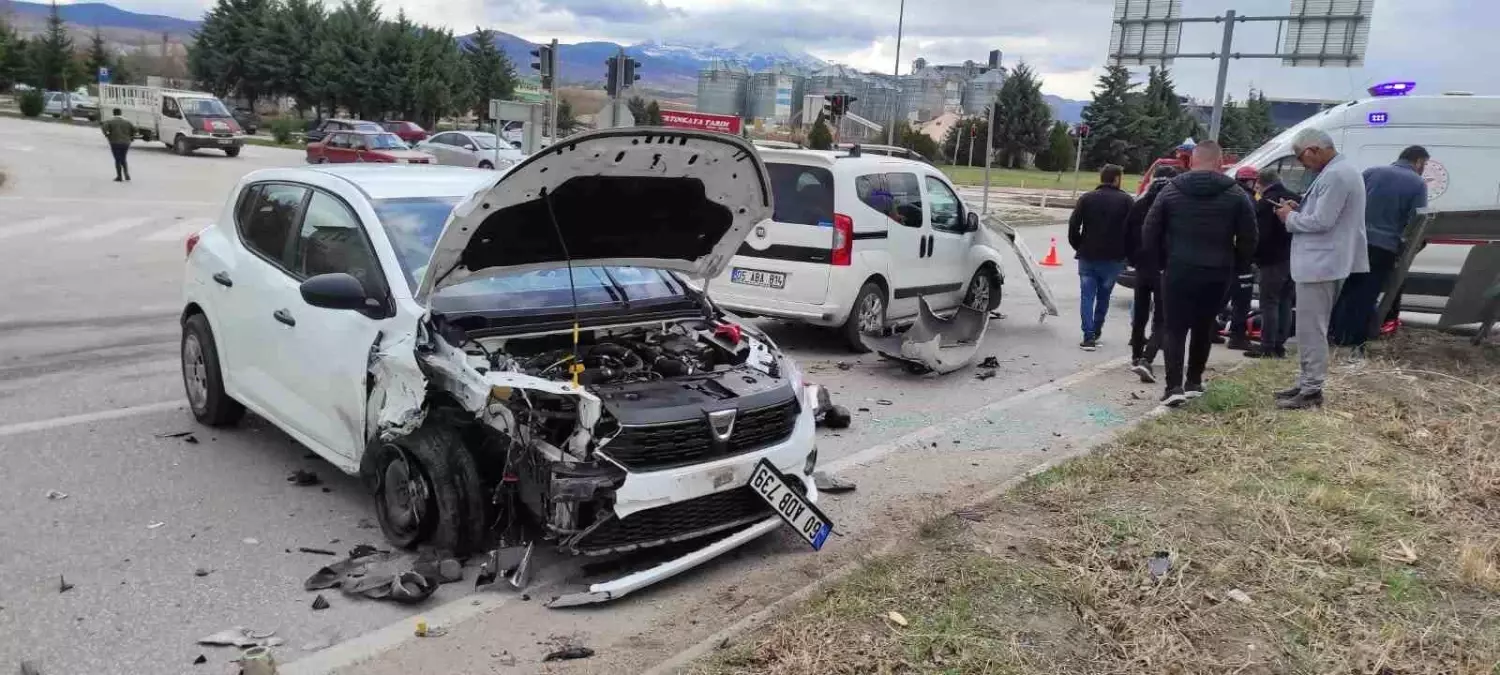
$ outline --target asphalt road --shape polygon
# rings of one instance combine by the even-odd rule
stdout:
[[[48,672],[226,672],[233,649],[196,646],[194,639],[235,625],[274,631],[288,643],[276,651],[283,664],[310,656],[307,644],[327,638],[344,643],[411,616],[413,609],[329,594],[333,607],[314,613],[301,582],[331,558],[295,552],[303,546],[343,551],[357,543],[384,544],[357,484],[252,415],[236,430],[199,428],[182,405],[176,320],[184,236],[214,218],[233,183],[253,168],[301,164],[298,152],[248,146],[238,159],[207,151],[179,158],[159,146],[137,143],[131,154],[133,182],[114,184],[108,150],[95,129],[0,119],[0,168],[9,178],[0,193],[0,385],[0,653],[0,669],[32,658]],[[1047,271],[1065,315],[1039,324],[1040,307],[1013,260],[1002,307],[1008,318],[994,322],[981,354],[998,356],[998,376],[979,381],[966,371],[946,377],[914,378],[871,357],[852,358],[826,332],[770,322],[769,331],[836,400],[856,411],[854,428],[819,438],[822,461],[833,462],[1115,358],[1126,353],[1125,295],[1118,293],[1101,352],[1078,351],[1076,275],[1060,227],[1027,228],[1024,235],[1039,256],[1056,235],[1065,266]],[[795,554],[815,567],[819,559],[781,540],[690,574],[665,589],[585,613],[537,612],[535,603],[497,609],[489,616],[524,620],[532,633],[622,634],[681,610],[697,585]],[[984,448],[1033,453],[1049,425],[1067,426],[1074,407],[1033,411],[1030,402],[1014,411],[1025,433],[984,436]],[[960,473],[933,473],[928,484],[875,475],[860,492],[899,498],[966,478]],[[829,514],[838,522],[867,521],[869,503],[830,501]],[[316,471],[325,485],[298,488],[285,480],[296,469]],[[425,610],[463,597],[466,584],[447,585]],[[200,653],[208,655],[208,668],[190,665]],[[49,489],[67,493],[66,499],[47,499]],[[73,587],[60,593],[60,577]]]

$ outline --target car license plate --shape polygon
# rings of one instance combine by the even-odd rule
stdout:
[[[820,550],[832,529],[831,521],[813,504],[791,486],[783,475],[765,459],[761,459],[757,464],[750,481],[751,488],[789,525],[816,550]]]
[[[765,287],[776,289],[784,289],[787,276],[783,273],[742,268],[733,268],[731,272],[731,282],[747,285]]]
[[[221,139],[217,141],[221,145],[230,145],[234,142],[233,141],[229,139]]]

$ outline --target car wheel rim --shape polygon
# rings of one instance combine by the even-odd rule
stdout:
[[[990,280],[985,274],[979,274],[972,278],[968,294],[969,300],[967,306],[971,308],[983,311],[988,309],[990,294]]]
[[[424,519],[429,491],[425,479],[408,464],[408,460],[403,456],[388,464],[382,478],[381,506],[386,517],[386,521],[399,538],[409,538],[417,532]]]
[[[860,331],[865,334],[878,334],[883,328],[884,323],[882,302],[880,298],[872,294],[865,296],[858,309],[859,325]]]
[[[208,381],[206,364],[201,343],[196,335],[189,335],[185,341],[183,349],[183,370],[186,389],[190,404],[194,410],[199,411],[206,409],[208,394]]]

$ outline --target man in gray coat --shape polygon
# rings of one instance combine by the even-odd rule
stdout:
[[[1366,193],[1361,173],[1353,161],[1337,153],[1330,135],[1317,129],[1304,129],[1293,138],[1292,148],[1298,161],[1309,170],[1318,174],[1308,191],[1303,204],[1285,199],[1275,211],[1292,237],[1290,267],[1297,297],[1296,328],[1300,367],[1297,386],[1276,393],[1278,406],[1287,410],[1321,406],[1329,358],[1328,332],[1330,317],[1344,281],[1353,273],[1369,272],[1365,218]]]

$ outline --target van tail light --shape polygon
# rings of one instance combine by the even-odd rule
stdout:
[[[831,255],[831,264],[837,266],[850,266],[852,262],[852,248],[854,237],[852,217],[841,214],[835,214],[833,218],[833,241]]]
[[[186,239],[185,244],[185,257],[190,257],[197,244],[199,243],[202,231],[191,233]]]

